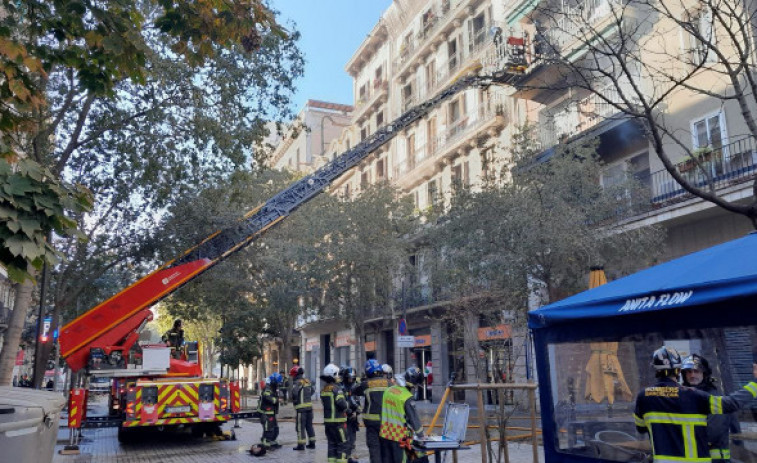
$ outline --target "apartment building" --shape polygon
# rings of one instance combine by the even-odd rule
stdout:
[[[353,107],[348,105],[309,99],[298,115],[286,130],[284,136],[273,139],[271,143],[275,145],[274,151],[268,163],[270,167],[280,170],[285,169],[296,172],[309,172],[313,170],[314,160],[319,158],[326,152],[326,148],[334,138],[339,136],[344,128],[350,126]]]

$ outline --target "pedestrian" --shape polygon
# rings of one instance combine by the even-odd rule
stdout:
[[[18,376],[16,375],[14,375],[12,381],[12,386],[17,387],[19,384],[18,380]]]
[[[277,421],[278,405],[278,400],[277,389],[282,379],[279,373],[273,373],[270,377],[266,379],[265,386],[259,400],[257,410],[260,414],[260,418],[263,429],[260,446],[265,450],[276,449],[282,447],[277,441],[279,430]]]
[[[741,408],[757,396],[757,383],[751,381],[741,389],[727,396],[710,395],[698,389],[685,387],[677,383],[682,363],[681,358],[677,351],[670,347],[663,346],[653,353],[652,362],[658,381],[655,385],[644,389],[637,396],[634,418],[637,429],[640,433],[648,433],[652,448],[654,462],[711,462],[707,436],[707,416],[731,413]],[[757,378],[757,364],[753,364],[753,376]]]
[[[725,463],[730,461],[730,433],[741,433],[739,422],[735,414],[725,414],[723,415],[710,415],[707,419],[707,434],[710,456],[713,462]],[[712,376],[712,371],[707,360],[700,355],[694,354],[683,360],[682,369],[683,384],[716,396],[721,396],[715,384],[715,380]]]
[[[320,395],[323,407],[324,423],[328,445],[328,450],[327,454],[329,463],[347,463],[346,442],[346,425],[348,405],[341,387],[338,383],[339,379],[339,368],[333,364],[329,364],[324,368],[321,380],[327,384],[322,389]]]
[[[343,366],[340,370],[340,375],[345,396],[347,402],[349,407],[347,411],[346,432],[347,436],[346,451],[348,458],[348,463],[357,463],[358,460],[354,457],[356,438],[359,427],[358,415],[360,410],[360,407],[353,394],[353,389],[356,384],[356,376],[355,369],[349,366]]]
[[[413,451],[412,442],[414,436],[423,436],[423,427],[415,407],[413,396],[414,389],[423,382],[423,373],[416,367],[409,367],[402,377],[396,377],[397,383],[384,392],[382,401],[381,422],[379,434],[381,446],[382,463],[404,463],[409,461],[422,462],[428,462],[427,456]]]
[[[28,388],[32,387],[32,384],[28,374],[23,374],[21,379],[19,382],[19,386],[22,387],[28,387]]]
[[[48,379],[48,380],[45,387],[46,389],[52,391],[54,387],[54,384],[52,379]]]
[[[296,413],[296,418],[297,446],[292,449],[298,451],[306,449],[315,449],[315,434],[313,426],[313,418],[312,397],[315,391],[313,386],[309,379],[304,378],[304,371],[302,367],[294,366],[290,371],[290,375],[293,379],[292,382],[291,397]]]
[[[379,362],[372,358],[367,361],[365,365],[365,373],[366,379],[362,381],[354,388],[353,393],[356,396],[364,396],[363,421],[366,431],[366,443],[369,451],[370,463],[381,463],[382,459],[381,454],[381,447],[379,437],[379,431],[381,423],[381,411],[383,395],[386,390],[392,386],[391,382],[385,377]]]

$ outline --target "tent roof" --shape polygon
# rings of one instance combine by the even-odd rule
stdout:
[[[529,313],[529,328],[542,329],[553,325],[628,315],[707,305],[730,299],[757,295],[757,231],[743,237],[658,265],[543,307]]]

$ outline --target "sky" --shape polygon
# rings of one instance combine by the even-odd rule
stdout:
[[[302,35],[299,45],[306,61],[304,76],[297,83],[297,91],[294,97],[296,111],[301,110],[308,98],[346,104],[353,104],[352,79],[344,69],[346,64],[379,20],[382,13],[391,5],[391,0],[271,0],[272,7],[280,12],[279,22],[284,25],[294,21]]]

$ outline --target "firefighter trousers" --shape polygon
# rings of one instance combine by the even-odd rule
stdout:
[[[347,418],[346,427],[346,435],[347,441],[345,450],[348,457],[350,457],[354,454],[356,441],[357,433],[359,429],[359,423],[356,415]]]
[[[325,423],[325,429],[328,445],[328,463],[347,463],[346,442],[346,423]]]
[[[263,427],[263,432],[261,438],[261,446],[267,448],[273,445],[278,445],[277,438],[279,434],[279,429],[276,417],[275,415],[262,414],[260,419]]]
[[[422,453],[418,454],[416,458],[412,460],[408,457],[408,453],[402,448],[400,446],[399,442],[394,441],[382,438],[378,438],[380,439],[382,463],[410,463],[414,462],[421,463],[429,463],[428,456]]]
[[[379,439],[380,421],[375,421],[364,419],[364,423],[366,430],[366,444],[368,448],[370,459],[370,463],[382,463],[381,444]]]
[[[315,444],[315,434],[313,426],[313,413],[312,409],[297,410],[296,422],[297,444],[300,445],[311,444]]]

